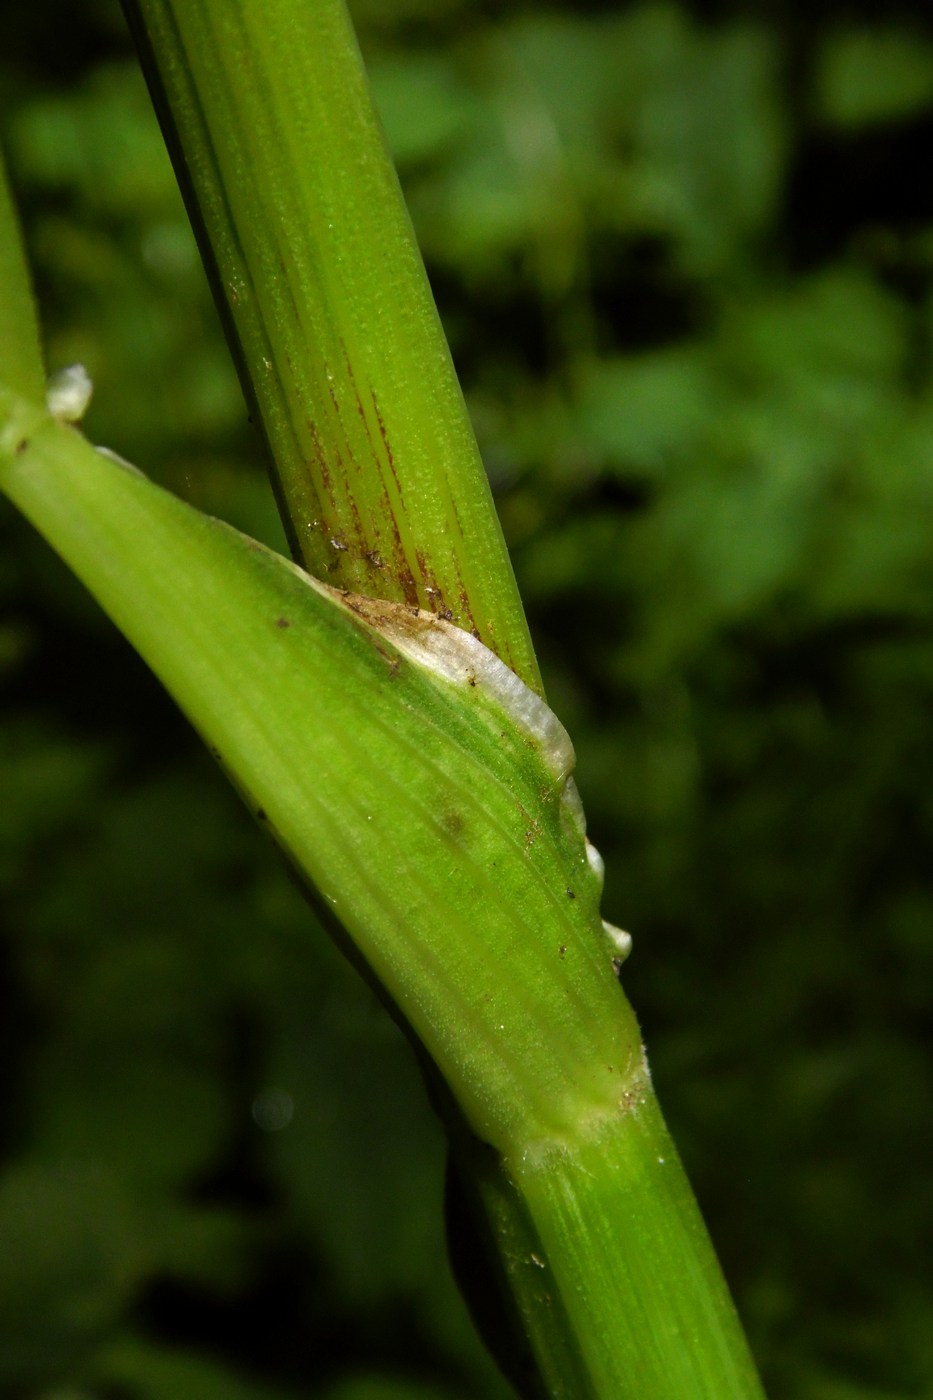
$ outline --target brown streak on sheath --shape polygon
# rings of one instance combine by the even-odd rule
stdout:
[[[306,421],[311,436],[314,453],[323,483],[332,500],[333,496],[330,472],[317,428],[313,421],[309,417]]]
[[[382,499],[384,517],[391,529],[393,548],[393,562],[391,574],[398,584],[403,594],[405,602],[410,605],[417,605],[418,599],[417,588],[407,562],[396,517],[392,509],[387,489],[383,484]]]
[[[390,520],[394,544],[394,552],[396,563],[393,571],[402,590],[406,603],[417,607],[419,600],[418,588],[408,563],[395,511],[389,498],[387,489],[383,487],[383,499],[386,519]],[[399,510],[405,510],[403,493],[383,418],[380,411],[377,397],[374,390],[370,389],[370,394],[385,452],[386,460],[392,475],[398,495]]]
[[[478,640],[480,635],[476,627],[472,613],[468,593],[462,582],[459,591],[459,599],[464,619],[471,624],[469,629]]]
[[[343,436],[350,462],[355,469],[358,475],[362,475],[362,469],[355,456],[349,434],[344,432]],[[336,390],[333,384],[329,382],[328,387],[331,400],[341,427],[344,425],[343,416]],[[353,498],[353,493],[349,486],[349,475],[345,471],[344,478],[348,486],[348,490],[352,504]],[[347,366],[352,382],[352,371]],[[357,399],[355,383],[353,389]]]
[[[359,415],[362,421],[368,438],[372,447],[372,438],[363,403],[356,381],[355,375],[345,343],[341,339],[341,345],[344,355],[345,365],[348,377],[353,387]]]
[[[344,353],[346,369],[355,395],[358,413],[365,432],[372,461],[378,466],[378,456],[369,421],[345,344],[341,342]],[[387,494],[384,490],[387,518],[393,518],[393,513],[389,504]],[[374,550],[367,553],[366,557],[372,562],[371,556],[377,554]],[[391,454],[386,441],[386,450],[391,464]],[[376,567],[383,567],[382,561]]]
[[[347,501],[353,522],[355,535],[361,553],[367,539],[354,490],[351,484],[351,473],[338,447],[337,458],[341,475],[345,488]],[[328,392],[339,423],[343,428],[343,418],[338,397],[333,383],[328,382]],[[350,463],[356,470],[358,476],[362,475],[362,469],[355,457],[349,435],[344,432],[342,436],[345,444]],[[347,367],[352,377],[348,362]]]
[[[372,434],[371,429],[349,360],[347,357],[347,370],[354,388],[359,415],[363,425],[372,461],[378,468],[378,456]],[[387,492],[383,486],[383,497],[386,518],[390,520],[401,550],[401,541],[394,514],[390,504]],[[366,559],[376,567],[381,569],[385,567],[384,561],[376,548],[366,552]],[[378,528],[376,532],[378,538]]]
[[[353,522],[354,532],[361,548],[365,540],[365,536],[362,521],[353,491],[349,483],[349,476],[342,453],[336,448],[337,465],[340,477],[346,488],[346,499]],[[336,508],[337,504],[332,491],[330,491],[330,498]],[[349,549],[345,543],[342,548]],[[330,485],[328,480],[328,490]]]
[[[462,577],[462,571],[458,569],[458,576],[460,580],[459,596],[464,620],[464,626],[469,623],[469,629],[478,640],[484,640],[477,628],[468,593]],[[450,507],[461,539],[466,541],[466,537],[459,514],[455,497],[451,495],[449,499]]]
[[[406,604],[415,607],[419,606],[419,597],[416,583],[410,571],[406,570],[403,572],[399,572],[397,576],[403,592]]]
[[[356,535],[361,547],[366,542],[366,536],[355,494],[351,488],[348,492],[349,505],[355,528]],[[351,449],[351,461],[352,459],[352,451]]]
[[[439,614],[445,610],[445,603],[442,590],[439,585],[436,576],[431,569],[423,552],[419,550],[416,554],[416,559],[424,584],[425,592],[428,596],[430,610]]]
[[[403,498],[402,488],[395,465],[393,453],[389,442],[385,425],[379,407],[377,397],[374,390],[370,390],[371,397],[386,455],[387,462],[391,471],[401,502]]]

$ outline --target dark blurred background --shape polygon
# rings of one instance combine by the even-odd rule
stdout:
[[[353,12],[497,497],[553,703],[574,735],[592,836],[607,858],[606,915],[636,937],[625,981],[644,1024],[657,1083],[775,1400],[898,1400],[933,1395],[933,1091],[929,1054],[933,921],[933,32],[927,4],[765,3],[515,4],[476,0],[355,0]],[[2,730],[0,1020],[0,1395],[18,1400],[505,1400],[447,1275],[441,1221],[443,1144],[404,1043],[318,930],[249,819],[148,673],[46,548],[6,508],[0,516]],[[193,501],[276,544],[282,536],[155,121],[115,3],[31,0],[0,17],[1,124],[42,304],[51,368],[82,360],[98,387],[87,430]]]

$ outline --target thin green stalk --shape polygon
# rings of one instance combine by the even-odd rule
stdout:
[[[273,476],[293,550],[311,574],[366,595],[419,605],[472,631],[536,689],[541,683],[525,618],[473,433],[395,175],[373,110],[359,54],[342,0],[263,0],[262,4],[207,0],[130,0],[126,7],[247,393],[270,447]]]
[[[38,321],[19,228],[0,151],[0,383],[26,398],[41,403],[45,392],[45,375],[39,341]]]

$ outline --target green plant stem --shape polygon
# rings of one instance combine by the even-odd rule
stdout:
[[[542,1259],[564,1304],[595,1396],[643,1400],[647,1397],[702,1397],[706,1400],[749,1400],[762,1394],[755,1368],[688,1182],[648,1080],[636,1082],[603,1131],[589,1136],[585,1130],[567,1150],[530,1151],[507,1164],[545,1247]]]
[[[20,231],[0,151],[0,383],[27,399],[42,402],[45,392],[45,376],[40,346],[37,316]]]
[[[341,600],[277,558],[106,459],[40,407],[41,372],[27,280],[7,201],[0,201],[0,232],[8,246],[0,262],[0,304],[13,308],[4,362],[16,393],[0,395],[0,485],[84,580],[214,747],[253,810],[340,919],[456,1098],[466,1160],[483,1159],[472,1180],[498,1238],[499,1256],[534,1352],[538,1373],[525,1390],[582,1400],[753,1400],[761,1394],[727,1291],[652,1095],[634,1018],[616,983],[597,911],[600,888],[566,784],[573,756],[529,735],[515,711],[466,668],[456,684],[412,660],[402,643],[415,624],[405,608],[382,615],[364,600]],[[443,510],[433,521],[440,553],[446,536]]]
[[[125,5],[250,401],[270,447],[275,483],[293,550],[311,574],[363,594],[419,605],[471,630],[533,687],[541,689],[533,649],[484,471],[394,171],[373,111],[365,76],[343,0],[131,0]]]
[[[478,1318],[487,1341],[521,1395],[600,1400],[761,1400],[763,1394],[753,1361],[677,1151],[664,1122],[642,1056],[611,1114],[594,1121],[582,1113],[576,1133],[561,1141],[530,1142],[498,1162],[470,1153],[470,1183],[498,1237],[499,1259],[534,1355],[543,1389],[521,1369],[521,1348]]]

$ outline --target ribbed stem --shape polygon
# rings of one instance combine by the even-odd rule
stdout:
[[[481,461],[392,165],[379,130],[343,0],[131,0],[126,7],[246,390],[271,449],[273,473],[292,547],[311,574],[363,594],[419,605],[473,631],[534,688],[541,688],[532,646]]]
[[[528,1260],[525,1270],[543,1273],[539,1286],[551,1287],[563,1302],[595,1395],[623,1400],[751,1400],[764,1394],[690,1187],[648,1079],[634,1079],[617,1113],[592,1137],[585,1132],[564,1150],[529,1151],[507,1164],[541,1240],[543,1260]]]

